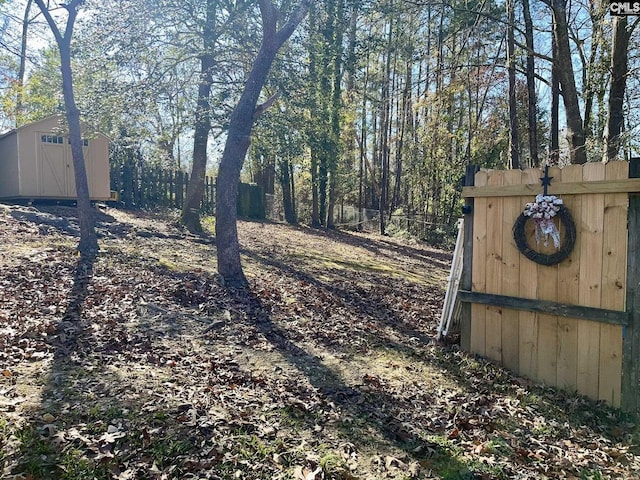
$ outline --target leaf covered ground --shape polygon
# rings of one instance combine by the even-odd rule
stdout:
[[[170,214],[133,213],[110,209],[99,214],[100,254],[92,266],[76,265],[77,228],[73,209],[62,207],[0,207],[0,476],[5,479],[381,479],[440,478],[449,479],[640,478],[636,425],[621,413],[585,399],[538,386],[449,346],[433,344],[451,254],[406,240],[259,223],[239,223],[249,290],[226,289],[216,276],[214,239],[184,234]]]

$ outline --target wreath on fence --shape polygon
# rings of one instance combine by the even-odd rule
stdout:
[[[566,259],[571,253],[575,245],[576,237],[576,227],[571,215],[561,199],[553,195],[540,195],[536,197],[536,202],[528,203],[516,221],[513,227],[513,235],[518,250],[529,259],[539,264],[546,265],[554,265]],[[525,226],[530,221],[535,222],[535,239],[537,245],[543,244],[546,248],[552,243],[556,251],[549,254],[535,250],[527,240]],[[564,231],[562,235],[559,226],[562,226]],[[559,225],[555,224],[555,219],[559,220]]]

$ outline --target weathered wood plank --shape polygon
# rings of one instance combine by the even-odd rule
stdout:
[[[473,248],[472,271],[472,291],[485,292],[486,286],[486,270],[485,266],[487,251],[487,198],[475,199],[474,206]],[[486,347],[485,342],[486,334],[485,330],[486,322],[486,307],[483,305],[471,305],[471,343],[470,348],[471,352],[484,356]],[[487,171],[481,171],[476,174],[475,179],[475,184],[481,186],[487,185]]]
[[[520,268],[520,254],[513,238],[512,227],[522,210],[520,198],[504,198],[502,222],[502,277],[501,294],[515,296],[519,296]],[[515,372],[519,371],[519,311],[505,308],[502,312],[502,336],[501,340],[502,348],[502,364],[507,368]],[[522,170],[517,169],[504,171],[503,185],[509,185],[520,184],[522,180]]]
[[[581,236],[580,255],[580,274],[579,303],[586,306],[597,307],[601,306],[602,278],[603,224],[604,194],[590,194],[583,197],[581,220],[578,227]],[[593,398],[598,398],[599,388],[600,324],[595,322],[580,322],[578,326],[578,363],[577,382],[578,392]],[[591,163],[583,165],[583,181],[599,181],[605,179],[605,165],[600,163]]]
[[[574,392],[577,388],[578,328],[578,319],[570,317],[558,317],[558,341],[557,386]],[[577,235],[574,249],[570,256],[558,265],[558,302],[575,305],[579,303],[580,247],[581,236]],[[582,196],[563,196],[563,203],[577,222],[581,217]],[[562,182],[582,182],[582,165],[570,165],[562,169]]]
[[[620,233],[625,231],[627,226],[628,194],[623,193],[605,194],[604,205],[602,290],[601,304],[602,308],[621,310],[625,309],[626,260],[627,248],[627,237]],[[622,327],[612,325],[601,325],[600,344],[600,372],[599,399],[605,401],[614,406],[620,406],[622,371]],[[628,177],[628,164],[624,162],[609,162],[606,166],[606,180],[615,180]]]
[[[485,291],[489,293],[500,293],[502,286],[502,275],[503,271],[502,252],[503,234],[502,236],[503,198],[490,198],[487,202],[487,246],[485,266],[486,270]],[[487,307],[485,325],[485,356],[496,362],[502,362],[502,309],[498,308]],[[491,171],[488,176],[487,185],[502,185],[505,171]]]
[[[538,316],[538,356],[537,379],[549,385],[556,385],[557,381],[558,333],[558,323],[557,316],[548,314],[540,313]],[[539,266],[538,271],[538,299],[545,301],[557,301],[558,297],[558,265],[553,265],[549,266]],[[561,182],[561,170],[557,167],[553,167],[549,169],[549,176],[553,178],[552,185]],[[551,241],[549,249],[554,248]]]
[[[518,349],[519,353],[519,373],[524,376],[531,378],[536,378],[537,374],[538,340],[538,322],[537,315],[534,311],[528,310],[523,310],[519,312],[519,345]],[[519,286],[519,296],[527,298],[536,298],[538,289],[537,278],[538,264],[521,255]],[[537,169],[526,169],[522,175],[522,183],[531,184],[538,182],[539,186],[540,171]],[[525,204],[532,201],[532,196],[528,194],[525,196],[521,197],[521,208],[524,208]]]
[[[613,181],[604,180],[592,181],[582,181],[584,182],[568,183],[560,183],[553,185],[548,189],[548,193],[552,195],[572,195],[593,194],[616,193],[627,193],[640,192],[640,179],[629,179]],[[534,196],[541,192],[539,183],[532,183],[528,184],[504,186],[499,188],[494,186],[486,186],[464,187],[462,194],[463,198],[472,197],[500,197],[532,195]],[[542,177],[542,172],[538,171],[538,175]]]
[[[491,305],[497,307],[509,308],[531,312],[536,312],[560,316],[573,317],[583,320],[615,325],[627,325],[629,322],[629,314],[626,312],[579,305],[566,304],[558,302],[507,296],[461,290],[457,293],[460,301],[476,304]]]
[[[460,284],[460,288],[467,290],[471,290],[472,286],[472,269],[473,247],[473,224],[474,202],[474,198],[467,198],[463,209],[464,227],[463,252],[463,269]],[[462,351],[470,351],[471,339],[471,305],[467,303],[461,305],[461,318],[460,325],[461,335],[460,339]],[[465,185],[470,186],[474,186],[475,175],[479,168],[474,165],[469,165],[466,170]]]

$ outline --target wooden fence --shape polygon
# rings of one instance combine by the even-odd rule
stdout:
[[[551,184],[549,194],[560,196],[573,218],[577,230],[575,246],[567,258],[559,263],[548,266],[536,263],[522,254],[514,241],[513,226],[528,202],[534,201],[536,194],[542,193],[540,170],[481,171],[476,173],[468,172],[463,195],[466,199],[464,270],[459,297],[463,302],[462,348],[499,363],[521,375],[635,411],[640,410],[639,388],[640,378],[640,197],[640,179],[628,177],[640,177],[640,162],[611,162],[606,165],[598,163],[550,169]],[[534,248],[547,249],[536,242],[534,228],[527,228],[527,244]]]
[[[178,170],[163,169],[159,167],[141,166],[128,163],[118,165],[112,165],[111,172],[111,190],[118,192],[119,202],[128,208],[174,207],[181,209],[185,200],[189,177],[188,173]],[[203,213],[213,213],[215,203],[215,178],[207,176],[205,180],[205,187],[202,208]]]

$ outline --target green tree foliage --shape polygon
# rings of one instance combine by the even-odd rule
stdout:
[[[403,228],[419,236],[454,224],[460,208],[460,179],[469,163],[491,168],[507,168],[509,143],[508,66],[512,66],[512,125],[520,134],[514,141],[523,167],[556,160],[550,153],[550,138],[559,137],[559,161],[565,163],[581,149],[566,142],[567,120],[560,108],[559,127],[549,128],[552,109],[552,14],[566,22],[567,35],[562,38],[563,63],[572,63],[575,74],[562,77],[562,92],[571,108],[571,131],[583,130],[587,161],[600,160],[606,153],[609,136],[608,158],[629,158],[638,148],[635,132],[640,121],[639,72],[637,21],[611,22],[605,5],[594,2],[512,1],[513,48],[507,60],[507,13],[504,2],[493,0],[455,0],[443,3],[420,0],[325,0],[312,3],[313,13],[277,55],[258,102],[275,99],[252,131],[245,179],[263,185],[289,212],[286,219],[330,227],[344,204],[364,215],[364,210],[378,210],[381,230],[403,218]],[[234,110],[241,96],[261,42],[261,25],[256,2],[215,1],[214,58],[207,109],[197,108],[207,0],[86,0],[73,45],[73,62],[78,104],[86,119],[116,140],[126,131],[125,144],[138,146],[145,161],[189,170],[192,159],[194,129],[199,120],[208,131],[201,144],[207,147],[202,171],[216,171]],[[60,110],[62,101],[55,44],[30,44],[26,80],[21,88],[14,82],[17,77],[22,0],[13,0],[0,6],[8,19],[0,38],[0,98],[9,126],[17,119],[17,88],[23,93],[22,123]],[[281,2],[283,20],[296,2]],[[41,32],[40,23],[29,23],[29,33]]]

